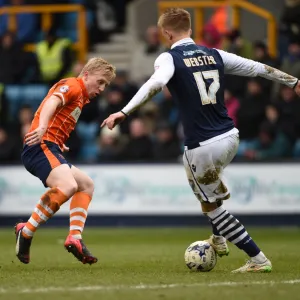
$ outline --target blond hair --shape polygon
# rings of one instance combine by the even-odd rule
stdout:
[[[81,71],[79,75],[79,77],[82,77],[85,72],[87,71],[90,73],[92,73],[96,71],[104,71],[104,73],[108,76],[110,80],[113,80],[115,78],[116,74],[115,75],[116,70],[115,66],[112,65],[107,62],[107,61],[100,57],[96,57],[89,59],[89,60],[85,65]]]
[[[189,12],[181,8],[169,8],[160,16],[158,22],[158,26],[161,28],[172,30],[176,32],[186,32],[190,30],[191,28],[191,17]]]

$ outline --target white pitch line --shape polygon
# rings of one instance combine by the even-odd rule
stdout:
[[[211,287],[226,286],[230,287],[246,285],[265,285],[288,284],[300,284],[300,279],[293,279],[295,280],[277,281],[252,281],[230,282],[232,281],[224,282],[202,283],[185,284],[181,283],[169,284],[163,284],[157,285],[145,284],[125,286],[126,285],[104,286],[105,285],[70,287],[46,287],[40,288],[14,289],[10,289],[0,288],[0,294],[11,294],[38,293],[61,292],[70,292],[93,291],[110,291],[143,290],[170,289],[174,288],[187,287]]]

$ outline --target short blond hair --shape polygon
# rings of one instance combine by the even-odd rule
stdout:
[[[107,62],[107,61],[100,57],[96,57],[89,59],[89,60],[85,65],[81,71],[79,75],[79,77],[83,76],[83,74],[87,71],[90,73],[92,73],[96,71],[104,71],[104,73],[108,76],[110,80],[113,80],[115,78],[116,74],[116,70],[115,66],[112,65]]]
[[[176,32],[186,32],[190,30],[191,28],[191,17],[189,12],[181,8],[169,8],[160,16],[158,22],[158,26],[161,28],[172,30]]]

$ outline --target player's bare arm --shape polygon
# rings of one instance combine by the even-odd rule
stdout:
[[[62,99],[57,96],[53,95],[48,99],[47,99],[41,111],[39,123],[39,125],[36,129],[29,133],[25,135],[25,141],[28,146],[30,146],[41,143],[43,135],[46,132],[49,121],[54,114],[57,108],[61,106],[62,104]]]
[[[254,77],[259,76],[288,86],[294,89],[298,96],[300,96],[300,84],[298,78],[297,78],[279,70],[270,66],[248,59],[238,56],[237,55],[220,50],[218,51],[222,58],[224,63],[225,69],[225,73],[234,75]]]
[[[155,72],[150,78],[139,90],[129,103],[119,112],[113,114],[103,121],[101,127],[107,125],[108,129],[112,129],[134,111],[146,103],[154,97],[157,93],[161,91],[164,86],[169,82],[174,73],[174,65],[172,56],[168,53],[163,53],[155,60]]]

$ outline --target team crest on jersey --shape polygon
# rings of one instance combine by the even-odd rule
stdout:
[[[69,91],[69,86],[67,85],[63,85],[65,86],[60,87],[60,92],[65,93]]]
[[[71,115],[75,120],[77,124],[77,122],[80,116],[81,112],[80,108],[78,107],[76,107],[71,114]]]

